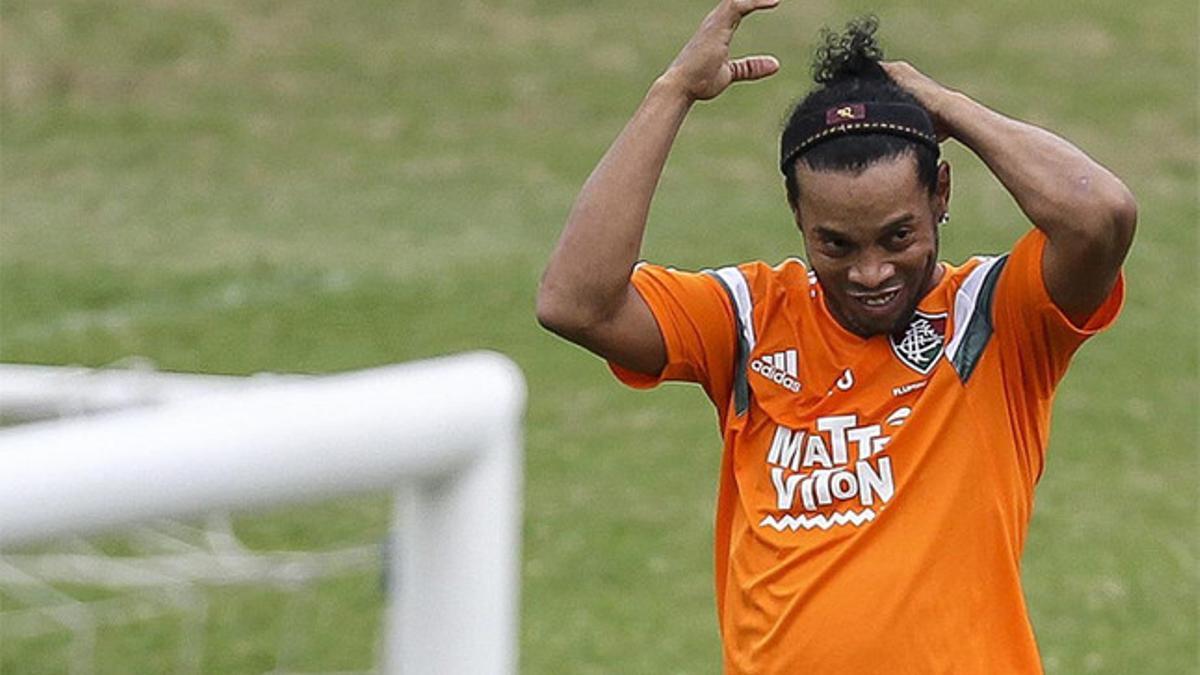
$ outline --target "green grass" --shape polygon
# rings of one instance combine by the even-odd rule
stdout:
[[[536,282],[576,190],[651,82],[709,7],[697,1],[579,3],[525,0],[501,3],[136,0],[7,0],[0,9],[0,358],[6,361],[100,365],[137,353],[166,369],[225,373],[338,371],[474,348],[500,349],[520,362],[530,386],[521,648],[522,672],[719,672],[711,586],[711,525],[719,446],[712,415],[700,391],[676,386],[645,395],[621,389],[596,359],[538,330],[531,315]],[[1052,127],[1124,177],[1139,198],[1141,225],[1127,268],[1129,295],[1121,322],[1083,349],[1059,394],[1050,454],[1025,557],[1026,590],[1048,673],[1185,673],[1198,667],[1198,336],[1197,5],[1172,0],[1133,8],[1126,3],[888,3],[877,6],[889,52],[1009,114]],[[784,62],[783,74],[696,108],[680,136],[654,207],[645,256],[692,268],[800,252],[773,166],[778,125],[788,103],[803,91],[815,31],[873,6],[794,1],[745,23],[736,50],[772,52]],[[946,259],[1005,249],[1026,226],[1009,198],[974,158],[952,147],[954,220],[942,238]],[[215,672],[258,668],[274,637],[245,641],[277,599],[237,597],[224,604],[209,647],[247,660],[205,663]],[[345,509],[248,523],[254,537],[276,544],[357,525]],[[115,672],[152,672],[161,630],[108,642],[99,657]],[[62,672],[62,639],[51,636],[31,646],[0,645],[4,673]],[[322,617],[304,635],[347,623],[379,595],[348,580],[340,615]],[[306,640],[302,661],[327,669],[364,667],[333,644]],[[367,504],[364,519],[376,528],[383,510]]]

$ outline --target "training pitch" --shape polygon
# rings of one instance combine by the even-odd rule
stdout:
[[[718,673],[720,666],[712,595],[711,528],[720,445],[712,413],[699,389],[676,386],[645,395],[619,387],[598,360],[538,329],[532,316],[536,283],[577,189],[650,84],[709,8],[707,2],[317,2],[7,0],[0,9],[0,360],[98,366],[137,354],[168,370],[222,373],[341,371],[483,347],[508,353],[520,363],[529,381],[521,652],[524,673]],[[786,1],[777,11],[752,17],[737,35],[734,52],[773,52],[784,64],[777,77],[695,108],[674,149],[652,212],[645,257],[692,269],[802,253],[775,169],[778,127],[788,104],[808,88],[808,63],[818,27],[877,11],[885,49],[1003,112],[1055,129],[1123,176],[1140,201],[1140,226],[1128,264],[1128,301],[1116,327],[1084,346],[1059,393],[1048,460],[1024,558],[1026,593],[1048,673],[1185,673],[1198,666],[1198,386],[1197,5],[1184,0],[1149,3],[883,3]],[[1009,197],[970,153],[951,144],[953,220],[941,236],[945,259],[1003,251],[1028,227]],[[351,578],[321,592],[331,605],[303,614],[303,663],[313,671],[369,668],[380,592],[377,578]],[[259,627],[282,601],[268,593],[214,592],[204,669],[215,672],[261,672],[281,629]],[[376,497],[249,520],[243,526],[246,539],[268,546],[306,547],[382,533],[388,507]],[[99,672],[153,672],[173,627],[160,624],[105,637],[98,648]],[[50,638],[32,645],[0,639],[0,672],[63,672],[63,643]]]

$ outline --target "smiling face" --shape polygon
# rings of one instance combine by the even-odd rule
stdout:
[[[795,176],[800,189],[794,216],[804,238],[810,264],[825,291],[828,309],[844,328],[862,337],[891,333],[907,324],[922,297],[940,280],[941,268],[936,263],[938,251],[938,219],[945,213],[949,195],[949,167],[944,162],[939,168],[937,185],[933,195],[919,182],[915,157],[908,153],[873,163],[860,172],[813,170],[800,161]]]

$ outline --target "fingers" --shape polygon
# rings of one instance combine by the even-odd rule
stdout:
[[[736,26],[743,17],[755,11],[773,8],[779,4],[781,0],[722,0],[715,13],[721,15],[730,27]]]
[[[771,56],[758,55],[741,58],[729,61],[733,82],[758,80],[774,74],[781,68],[778,60]]]
[[[919,73],[912,65],[904,61],[881,61],[880,65],[890,77],[895,80],[914,74]]]
[[[727,0],[733,11],[739,16],[744,16],[754,11],[773,8],[779,4],[780,0]]]

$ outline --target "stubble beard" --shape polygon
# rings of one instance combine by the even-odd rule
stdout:
[[[935,238],[935,246],[926,263],[923,275],[917,284],[918,290],[913,293],[906,306],[896,314],[896,319],[886,326],[875,326],[865,325],[854,317],[854,312],[845,310],[843,303],[847,305],[855,301],[848,299],[843,299],[836,302],[828,302],[830,295],[826,294],[828,308],[836,321],[853,334],[865,339],[878,335],[893,335],[903,330],[911,321],[922,299],[932,290],[934,275],[937,268],[938,243]]]

